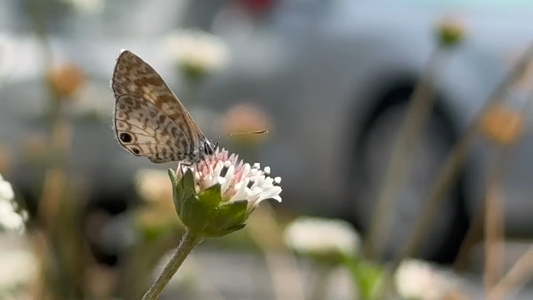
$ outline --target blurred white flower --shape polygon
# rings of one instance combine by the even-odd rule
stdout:
[[[0,290],[4,290],[20,286],[24,286],[30,283],[36,274],[38,264],[37,259],[31,251],[23,249],[14,249],[10,250],[3,250],[0,254],[0,264],[3,268],[0,268]]]
[[[395,283],[398,294],[404,299],[429,300],[442,300],[458,291],[460,283],[458,278],[439,269],[425,262],[413,259],[409,259],[402,262],[395,275]]]
[[[167,52],[173,59],[177,61],[181,68],[188,72],[193,72],[197,74],[210,73],[214,72],[220,69],[227,63],[229,55],[227,44],[223,40],[216,36],[200,30],[192,29],[187,30],[177,30],[169,34],[164,40],[164,47]]]
[[[341,220],[306,217],[301,217],[293,221],[285,230],[284,235],[285,243],[299,253],[314,255],[338,255],[340,254],[352,256],[356,255],[359,250],[360,242],[360,237],[352,226],[348,223]]]
[[[64,0],[62,1],[70,5],[75,9],[80,12],[97,13],[102,11],[104,7],[105,3],[103,0]]]
[[[110,119],[109,99],[108,86],[95,83],[88,81],[80,87],[78,92],[74,95],[71,103],[70,108],[74,116],[81,119],[98,121],[102,122],[106,122]]]
[[[25,228],[25,222],[27,219],[27,215],[26,211],[18,212],[18,206],[14,199],[14,193],[11,184],[3,179],[3,178],[0,174],[0,230],[5,231],[16,231],[23,232]]]

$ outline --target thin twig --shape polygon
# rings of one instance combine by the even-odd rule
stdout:
[[[498,283],[503,269],[505,244],[504,237],[504,224],[502,208],[504,198],[502,194],[501,183],[504,172],[504,168],[508,165],[508,161],[511,157],[509,151],[509,147],[504,147],[501,151],[500,157],[496,163],[491,182],[489,182],[488,191],[486,201],[486,225],[485,254],[485,268],[484,277],[486,293],[489,300],[497,300],[502,298],[504,294],[499,292],[491,293],[491,289]],[[528,98],[522,111],[527,112],[533,104],[533,87],[530,86]],[[528,116],[522,116],[525,118]]]
[[[43,55],[43,77],[44,85],[47,90],[47,94],[50,116],[50,123],[51,137],[48,150],[48,165],[49,169],[45,179],[42,198],[39,202],[39,208],[38,212],[41,220],[47,223],[55,219],[55,214],[59,205],[58,201],[64,193],[64,187],[65,183],[60,179],[62,175],[56,174],[64,172],[59,168],[61,159],[63,159],[70,143],[70,136],[67,136],[68,129],[66,124],[62,121],[60,112],[61,106],[61,99],[50,83],[48,75],[52,69],[53,53],[50,45],[46,28],[46,16],[44,7],[42,1],[36,0],[32,0],[31,15],[33,23],[33,29],[39,42],[40,50]]]
[[[510,292],[514,290],[515,294],[519,288],[529,281],[533,276],[533,249],[530,248],[522,255],[506,274],[497,284],[493,286],[487,294],[487,299],[491,300],[494,299],[501,299],[505,296],[510,300]]]
[[[65,298],[79,297],[81,293],[81,286],[80,275],[84,273],[80,268],[82,262],[80,253],[71,254],[79,250],[79,234],[70,234],[72,230],[65,232],[65,221],[71,221],[75,217],[72,213],[68,214],[63,213],[60,209],[66,209],[61,203],[66,194],[67,188],[67,177],[65,173],[66,155],[68,153],[71,142],[71,131],[66,121],[61,118],[61,97],[53,87],[48,76],[52,69],[53,53],[49,41],[46,25],[47,16],[44,1],[32,0],[30,10],[30,17],[40,50],[43,55],[43,79],[46,92],[45,96],[48,101],[50,138],[47,156],[47,168],[43,185],[43,191],[38,205],[37,218],[43,224],[45,238],[42,242],[50,245],[39,248],[51,251],[45,255],[58,263],[53,268],[43,261],[40,267],[43,275],[42,292],[38,297],[43,299],[47,296]],[[68,220],[61,219],[61,214],[69,216]],[[69,254],[77,258],[69,261]],[[75,260],[80,264],[75,266],[71,263]]]
[[[492,94],[482,109],[470,125],[465,131],[461,138],[452,150],[450,155],[441,170],[437,179],[432,186],[421,211],[421,216],[417,221],[411,235],[402,250],[393,261],[390,268],[384,277],[381,298],[383,298],[385,294],[390,288],[392,280],[392,276],[399,266],[401,262],[417,249],[427,233],[430,224],[434,220],[442,201],[443,196],[453,184],[455,179],[465,160],[470,146],[478,132],[480,118],[490,106],[505,99],[507,88],[511,85],[524,74],[530,64],[533,54],[533,45],[531,45],[518,63]]]
[[[372,218],[369,235],[364,247],[365,256],[369,259],[379,259],[389,231],[391,219],[388,215],[391,211],[390,209],[394,204],[394,200],[396,195],[410,169],[413,149],[416,145],[416,141],[424,129],[424,125],[429,118],[433,104],[434,96],[433,82],[437,72],[442,67],[444,50],[439,47],[435,49],[430,58],[425,71],[412,96],[405,119],[404,123],[397,137],[393,150],[390,164],[384,182],[384,186],[376,205]]]
[[[457,257],[453,265],[453,271],[460,273],[466,270],[468,261],[470,253],[470,250],[482,240],[483,240],[483,231],[485,214],[485,210],[477,210],[470,223],[470,226],[462,243],[458,252]]]
[[[505,148],[498,151],[498,157],[495,162],[491,173],[489,176],[487,187],[487,192],[485,204],[485,211],[486,215],[485,220],[485,263],[484,280],[487,291],[499,280],[502,272],[504,253],[504,241],[503,234],[504,226],[502,209],[504,197],[503,192],[501,188],[502,178],[509,159],[510,150]]]
[[[483,225],[485,218],[485,211],[479,210],[472,221],[469,229],[461,247],[458,255],[456,260],[454,264],[454,269],[457,271],[463,271],[466,265],[470,250],[476,243],[482,240],[483,236]],[[525,86],[528,93],[528,97],[523,108],[522,107],[520,111],[525,112],[525,120],[529,117],[528,113],[533,105],[533,86]]]

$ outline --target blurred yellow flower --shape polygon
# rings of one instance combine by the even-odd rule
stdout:
[[[82,69],[78,66],[74,64],[70,63],[65,63],[54,67],[48,74],[50,83],[55,92],[62,98],[68,98],[74,95],[86,82],[86,77]]]
[[[509,108],[504,105],[494,105],[488,109],[481,118],[480,128],[483,135],[493,142],[502,145],[507,145],[515,143],[522,135],[524,128],[524,117],[521,112]]]
[[[456,17],[449,16],[441,20],[438,25],[437,30],[439,41],[442,46],[454,46],[461,42],[465,34],[465,30],[464,25],[462,20]]]
[[[173,201],[172,188],[171,182],[168,178],[167,172],[155,169],[144,169],[137,172],[135,180],[135,187],[138,194],[146,203],[144,207],[140,209],[137,220],[142,226],[156,229],[180,224],[179,219],[176,214]]]
[[[137,192],[143,199],[151,204],[158,205],[166,205],[165,202],[170,202],[169,207],[173,207],[172,202],[172,188],[171,188],[167,173],[165,171],[154,169],[144,169],[137,172],[135,182]]]

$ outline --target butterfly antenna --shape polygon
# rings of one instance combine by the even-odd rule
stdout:
[[[264,134],[270,132],[266,129],[262,129],[260,130],[251,131],[247,132],[231,133],[230,132],[229,136],[233,136],[248,135],[253,135]]]

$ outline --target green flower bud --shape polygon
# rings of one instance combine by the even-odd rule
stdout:
[[[182,223],[195,235],[206,237],[220,237],[244,228],[246,221],[251,213],[260,202],[267,199],[273,199],[281,201],[279,194],[282,189],[278,186],[280,178],[271,179],[268,175],[271,169],[267,167],[263,170],[259,170],[259,163],[252,166],[239,161],[235,155],[228,156],[228,152],[224,150],[220,151],[217,152],[195,166],[181,166],[176,173],[172,169],[168,172],[173,188],[173,196],[176,211]]]

